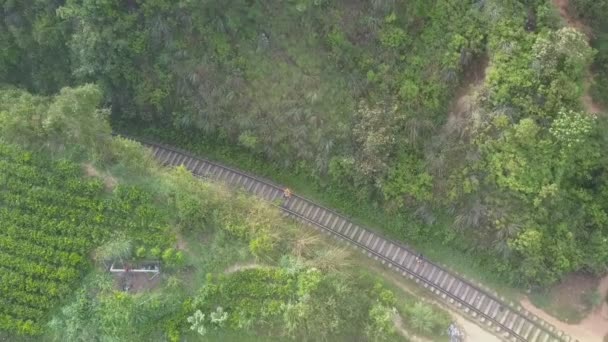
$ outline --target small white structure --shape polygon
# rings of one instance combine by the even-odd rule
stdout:
[[[109,271],[113,273],[151,273],[155,276],[160,273],[160,262],[156,261],[145,261],[137,263],[133,266],[126,264],[119,265],[115,267],[115,265],[113,262]]]
[[[448,335],[450,338],[450,342],[463,342],[465,339],[465,335],[463,331],[457,326],[453,323],[448,327]]]
[[[156,260],[152,261],[127,262],[123,261],[112,263],[108,270],[112,274],[113,274],[118,282],[118,286],[122,291],[129,292],[133,291],[137,292],[143,289],[148,289],[153,287],[157,283],[159,279],[154,280],[161,273],[160,261]]]

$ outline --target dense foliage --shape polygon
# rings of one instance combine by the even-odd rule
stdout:
[[[26,146],[52,150],[79,142],[86,147],[90,138],[105,132],[93,124],[94,119],[87,110],[91,94],[100,94],[89,87],[77,89],[64,89],[60,95],[52,99],[33,97],[24,92],[9,90],[1,92],[0,119],[2,123],[0,146],[0,256],[2,267],[0,278],[0,330],[29,335],[41,333],[48,312],[70,293],[89,265],[89,256],[95,247],[119,234],[126,236],[136,246],[151,248],[165,248],[171,240],[166,237],[166,224],[153,208],[148,194],[136,187],[118,186],[109,197],[104,184],[100,179],[85,179],[81,165],[65,159],[52,159],[39,152],[31,152],[4,141],[19,142]],[[81,110],[70,113],[69,109],[75,107]],[[75,129],[84,123],[87,129]]]
[[[608,16],[608,6],[607,2],[588,0],[572,0],[570,3],[571,10],[586,24],[592,29],[589,33],[591,44],[598,52],[593,64],[594,82],[591,86],[591,94],[596,101],[605,107],[608,106],[608,99],[606,95],[608,92],[608,23],[605,18]]]
[[[1,0],[0,5],[0,14],[3,19],[0,23],[0,45],[4,46],[0,54],[0,82],[6,82],[35,91],[47,94],[56,92],[62,87],[69,85],[72,80],[70,59],[65,56],[69,36],[68,27],[56,14],[56,10],[64,1],[29,0],[23,1]]]
[[[74,300],[63,307],[56,313],[48,324],[47,335],[55,341],[90,341],[94,340],[111,341],[163,340],[162,328],[165,322],[175,316],[174,312],[179,312],[184,299],[175,288],[170,287],[163,291],[155,293],[142,295],[134,295],[114,290],[114,280],[109,274],[99,274],[86,279],[81,289],[77,291]]]
[[[607,85],[604,2],[572,0],[572,8],[594,28],[593,51],[582,33],[564,26],[550,0],[419,0],[403,2],[387,0],[361,1],[344,0],[244,1],[108,1],[68,0],[64,1],[4,1],[0,42],[7,47],[0,56],[0,73],[6,81],[40,92],[57,91],[57,84],[95,82],[101,87],[115,123],[131,129],[147,124],[173,130],[172,136],[211,141],[220,146],[236,145],[277,165],[310,174],[326,188],[415,219],[431,227],[399,234],[416,240],[438,239],[460,249],[483,255],[484,261],[511,283],[525,286],[551,284],[573,270],[604,272],[608,264],[607,201],[605,187],[606,162],[600,152],[605,148],[604,117],[595,118],[584,112],[580,102],[589,65],[598,73],[593,91],[601,101]],[[67,55],[51,73],[47,71],[59,50]]]
[[[31,335],[47,340],[66,341],[111,341],[204,339],[215,338],[221,341],[232,334],[254,338],[282,338],[320,340],[348,340],[365,334],[370,340],[394,340],[399,339],[395,319],[404,320],[408,329],[429,336],[443,335],[450,319],[446,313],[417,299],[398,298],[375,278],[349,267],[348,253],[340,247],[328,245],[320,238],[282,219],[278,211],[267,204],[199,180],[182,167],[171,170],[160,169],[151,160],[150,154],[138,144],[109,134],[106,111],[97,109],[102,94],[96,86],[86,85],[76,88],[64,88],[54,97],[37,96],[14,88],[0,89],[0,256],[3,267],[0,276],[0,337],[12,340]],[[121,285],[127,275],[117,276],[107,272],[111,262],[123,264],[150,258],[162,261],[162,274],[141,281],[152,289],[148,291]],[[231,263],[245,259],[262,264],[252,270],[226,269]],[[120,181],[112,177],[109,172],[122,173]]]
[[[0,277],[0,293],[1,309],[0,330],[16,332],[23,334],[38,334],[49,310],[68,294],[80,278],[89,263],[88,256],[94,247],[118,232],[127,233],[138,245],[155,246],[166,246],[162,223],[158,222],[144,194],[133,188],[117,188],[112,198],[105,198],[103,183],[99,180],[86,180],[82,178],[82,170],[78,165],[67,161],[52,161],[3,143],[0,148],[0,221],[2,225],[0,232],[0,258],[2,266]]]
[[[183,233],[226,233],[233,238],[245,242],[247,251],[259,261],[267,265],[225,274],[207,274],[203,285],[191,301],[186,301],[178,319],[174,319],[168,331],[174,339],[187,328],[205,337],[213,334],[221,336],[227,332],[242,332],[256,336],[279,337],[300,340],[349,340],[365,335],[371,340],[399,340],[394,324],[395,317],[403,317],[411,330],[429,336],[442,335],[449,322],[449,317],[432,306],[416,300],[405,302],[401,299],[398,306],[393,293],[367,275],[363,276],[349,269],[344,249],[327,245],[323,241],[282,220],[278,212],[263,202],[253,202],[248,196],[240,195],[235,196],[214,185],[201,182],[181,167],[170,172],[167,181],[179,226]],[[218,260],[214,260],[215,265],[222,263]]]
[[[395,316],[399,314],[395,306],[396,301],[393,293],[378,283],[374,286],[369,280],[362,277],[349,279],[339,274],[325,274],[315,268],[306,268],[287,258],[283,268],[263,268],[244,271],[210,280],[203,288],[192,304],[193,315],[188,320],[192,329],[205,336],[208,331],[228,329],[243,330],[256,330],[266,335],[286,336],[298,340],[351,340],[366,336],[370,341],[399,340],[393,321]],[[449,323],[449,318],[437,312],[430,306],[421,302],[411,306],[411,312],[404,312],[413,329],[418,332],[427,333],[439,331]],[[419,310],[427,311],[427,317],[416,314]]]

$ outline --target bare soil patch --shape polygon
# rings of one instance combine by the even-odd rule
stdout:
[[[102,179],[105,187],[107,191],[111,191],[117,186],[118,182],[113,176],[106,174],[102,173],[98,170],[90,163],[82,163],[82,167],[87,177],[94,177]]]
[[[187,251],[188,249],[188,243],[181,233],[179,232],[175,232],[176,242],[176,249],[182,251]]]
[[[541,296],[542,300],[536,300],[537,303],[542,302],[542,306],[547,312],[552,313],[558,318],[567,323],[578,323],[588,314],[589,307],[585,300],[585,296],[595,291],[599,283],[599,279],[591,275],[583,273],[573,273],[565,278],[562,282],[554,286]]]
[[[398,313],[395,313],[392,317],[396,332],[400,335],[404,337],[409,341],[416,342],[432,342],[431,340],[426,338],[414,335],[408,332],[406,328],[405,327],[403,319]]]
[[[481,323],[469,320],[469,318],[446,304],[437,300],[433,299],[429,296],[424,296],[419,293],[423,289],[411,289],[407,280],[385,267],[377,265],[369,261],[366,265],[373,270],[392,283],[404,292],[417,296],[422,301],[436,305],[449,312],[454,322],[466,335],[464,341],[471,342],[499,342],[504,341],[480,325]],[[409,338],[413,341],[425,341],[425,339],[412,333],[406,332],[410,334]],[[396,327],[399,333],[399,326]]]
[[[368,12],[373,10],[369,5],[370,1],[350,0],[342,3],[345,10],[343,16],[340,18],[341,22],[340,26],[346,28],[345,32],[349,40],[350,41],[357,45],[367,45],[374,39],[374,32],[370,28],[360,24],[362,14],[368,13]]]
[[[553,0],[553,3],[568,26],[575,28],[586,35],[588,41],[590,41],[593,36],[593,31],[581,21],[573,16],[569,13],[570,0]],[[601,106],[594,102],[589,93],[590,86],[593,84],[593,74],[589,71],[584,83],[584,92],[581,99],[584,109],[591,114],[596,114],[605,112]]]
[[[582,22],[578,19],[571,15],[569,11],[570,4],[570,0],[553,0],[553,4],[558,10],[560,15],[564,20],[568,26],[575,28],[585,34],[588,38],[592,36],[592,30]]]
[[[590,312],[578,323],[568,323],[561,321],[553,316],[533,305],[527,297],[521,301],[521,305],[526,309],[557,328],[573,338],[580,341],[591,342],[601,342],[608,333],[608,304],[604,300],[600,307]],[[604,299],[608,295],[608,275],[601,280],[591,277],[578,274],[570,277],[563,282],[552,289],[556,291],[551,299],[554,299],[557,304],[562,305],[570,305],[571,307],[565,307],[567,311],[573,306],[578,307],[586,306],[582,295],[583,291],[591,292],[589,291],[597,290]]]
[[[136,273],[128,272],[126,273],[118,273],[114,274],[115,279],[115,283],[118,290],[127,292],[132,293],[139,293],[149,291],[157,287],[160,283],[160,274],[156,274]]]
[[[252,269],[263,267],[264,266],[255,262],[247,262],[245,263],[237,263],[225,269],[224,272],[225,274],[229,274],[241,271],[243,270]]]
[[[460,87],[456,91],[453,103],[450,107],[450,116],[459,116],[471,110],[472,100],[475,89],[482,85],[484,83],[487,69],[489,64],[489,58],[486,54],[476,57],[469,67],[464,72]]]
[[[604,341],[606,341],[608,336],[608,276],[606,276],[601,280],[597,289],[602,298],[602,304],[581,321],[580,325],[592,333],[599,337],[603,335],[605,336]]]
[[[461,83],[465,88],[477,85],[482,84],[485,79],[486,74],[489,63],[489,57],[486,53],[478,55],[473,59],[469,67],[464,70],[463,79]]]
[[[489,57],[485,54],[475,58],[464,72],[461,84],[456,91],[453,99],[449,107],[447,120],[440,131],[440,137],[447,140],[447,137],[456,135],[462,137],[468,135],[470,127],[470,121],[471,115],[477,105],[478,92],[482,89],[485,79],[489,63]]]
[[[599,114],[607,112],[603,107],[594,101],[589,93],[589,91],[594,82],[593,74],[589,73],[585,79],[584,86],[584,93],[581,100],[586,111],[592,114]]]

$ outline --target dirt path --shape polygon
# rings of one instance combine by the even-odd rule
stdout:
[[[418,297],[425,302],[434,304],[450,313],[453,319],[459,327],[463,329],[466,335],[465,342],[499,342],[503,341],[493,334],[472,321],[468,319],[459,312],[442,302],[428,298],[423,297],[419,294],[409,288],[408,285],[403,282],[403,278],[400,277],[392,271],[378,267],[371,266],[373,269],[402,290],[413,295]],[[419,337],[413,338],[414,337],[411,333],[409,338],[413,341],[425,341],[427,340]]]
[[[591,29],[582,22],[576,18],[572,17],[568,11],[570,0],[553,0],[553,4],[558,10],[562,18],[566,21],[567,25],[576,29],[585,34],[589,41],[593,34]],[[584,83],[584,93],[581,99],[583,105],[586,111],[593,114],[597,114],[605,111],[596,103],[593,100],[589,93],[590,86],[593,82],[593,75],[589,72]]]
[[[112,191],[116,187],[118,183],[116,179],[112,176],[101,172],[94,167],[92,163],[82,163],[82,167],[85,173],[89,177],[94,177],[102,179],[105,187],[107,191]]]
[[[449,311],[455,319],[456,323],[463,328],[466,334],[466,342],[499,342],[503,341],[493,334],[485,330],[478,325],[470,321],[454,311],[450,309]]]
[[[608,305],[605,300],[608,290],[608,275],[601,280],[598,290],[602,296],[602,303],[601,307],[594,311],[579,323],[574,325],[565,323],[551,316],[535,306],[526,298],[520,302],[523,307],[547,322],[555,326],[558,330],[562,330],[568,335],[575,339],[586,342],[602,342],[605,335],[608,334]]]
[[[608,275],[601,280],[598,288],[598,292],[602,295],[602,303],[600,307],[584,319],[579,325],[585,327],[585,328],[599,336],[604,336],[608,335],[608,304],[606,298],[608,295]]]
[[[441,130],[441,134],[448,135],[460,130],[467,126],[470,113],[476,105],[476,91],[484,84],[487,70],[489,66],[489,58],[486,54],[477,58],[465,71],[461,85],[456,91],[448,112],[448,119]]]
[[[578,19],[571,16],[568,10],[569,8],[570,0],[553,0],[553,5],[557,8],[559,12],[561,17],[565,20],[568,26],[575,28],[583,33],[588,37],[591,37],[592,33],[591,29]]]
[[[405,329],[403,319],[398,313],[397,313],[393,315],[393,322],[397,333],[404,337],[409,341],[416,342],[432,342],[432,341],[426,338],[420,337],[412,334]]]
[[[606,111],[601,106],[594,102],[589,92],[590,87],[593,82],[593,76],[590,72],[586,78],[584,85],[584,93],[581,100],[586,111],[590,113],[595,114],[603,113]]]
[[[224,270],[224,274],[228,274],[244,270],[258,268],[263,266],[259,264],[254,262],[249,262],[247,263],[237,263],[231,266]]]
[[[553,325],[559,330],[561,330],[575,339],[587,342],[602,342],[604,338],[608,333],[608,305],[605,299],[608,292],[608,275],[601,280],[598,290],[602,296],[602,303],[600,307],[589,315],[578,324],[567,324],[551,316],[535,306],[526,298],[520,302],[523,307],[547,322]],[[589,38],[592,34],[590,29],[579,20],[572,17],[568,11],[569,4],[569,0],[553,0],[553,3],[559,11],[560,14],[570,27],[574,27],[582,32]],[[581,99],[585,109],[590,113],[599,113],[603,111],[592,99],[588,91],[590,85],[593,81],[593,76],[589,73],[585,82],[585,91]]]

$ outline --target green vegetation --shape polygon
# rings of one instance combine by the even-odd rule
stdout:
[[[477,278],[508,295],[514,294],[514,289],[506,285],[500,275],[491,272],[493,265],[490,255],[478,251],[477,256],[485,256],[472,261],[468,251],[472,247],[464,235],[451,234],[447,237],[443,236],[443,230],[439,229],[449,223],[446,217],[440,217],[432,224],[426,224],[404,214],[389,215],[385,212],[378,210],[378,203],[353,201],[351,194],[329,184],[319,184],[314,177],[302,170],[296,173],[276,167],[265,161],[250,154],[243,147],[236,146],[218,145],[215,141],[197,137],[194,132],[178,134],[171,129],[148,128],[131,131],[139,136],[158,139],[186,149],[205,157],[221,161],[227,165],[234,166],[277,181],[290,186],[300,194],[317,200],[329,207],[334,208],[366,226],[381,229],[384,234],[396,239],[404,240],[417,249],[423,250],[430,259],[444,262],[453,269],[472,278]],[[333,191],[327,191],[328,187]]]
[[[584,300],[586,305],[591,309],[595,309],[601,305],[602,303],[602,297],[600,293],[596,290],[584,294]]]
[[[17,28],[37,37],[42,21],[57,29],[59,39],[43,43],[70,47],[69,76],[72,82],[94,81],[102,87],[115,124],[130,130],[146,124],[173,129],[173,139],[188,133],[192,141],[213,141],[214,146],[239,145],[249,153],[290,171],[308,175],[324,190],[374,207],[420,228],[407,230],[401,225],[396,234],[422,247],[429,237],[476,256],[483,256],[485,267],[511,284],[525,287],[552,284],[576,269],[602,273],[608,263],[604,179],[605,160],[601,156],[605,119],[588,116],[579,104],[587,68],[595,57],[583,34],[562,26],[549,1],[426,1],[355,1],[231,2],[148,1],[144,3],[110,1],[101,3],[75,0],[52,5],[28,7],[38,14],[18,24],[11,21],[4,24],[14,29],[5,38],[14,45],[20,41]],[[49,89],[35,71],[20,83],[38,91]],[[26,17],[23,7],[8,4],[4,11],[10,16]],[[473,88],[467,87],[485,67],[488,63],[486,79]],[[15,56],[42,42],[23,42],[22,47],[11,50]],[[465,91],[469,96],[453,100]]]
[[[261,331],[275,331],[281,336],[290,336],[299,340],[306,339],[312,340],[327,339],[338,334],[349,340],[362,333],[360,323],[369,322],[365,328],[368,334],[384,338],[394,333],[391,308],[394,301],[392,293],[388,292],[390,298],[381,300],[375,305],[378,295],[357,290],[362,286],[339,277],[323,275],[320,271],[314,268],[306,269],[296,264],[289,264],[281,268],[262,268],[246,270],[222,276],[218,280],[212,279],[202,288],[193,305],[197,312],[205,312],[207,319],[203,318],[197,323],[199,334],[206,335],[200,330],[203,325],[209,325],[208,329],[228,328],[233,329],[247,327]],[[382,315],[388,311],[387,322],[378,322],[377,315]],[[360,310],[361,306],[367,307],[367,310]],[[365,317],[368,311],[370,317]]]
[[[2,265],[0,329],[21,334],[39,334],[50,310],[63,298],[70,293],[89,265],[88,256],[93,247],[102,243],[118,233],[127,234],[135,246],[165,248],[171,240],[166,237],[167,224],[156,213],[147,194],[134,187],[122,186],[115,189],[112,196],[108,196],[101,181],[97,179],[83,179],[81,166],[66,159],[55,160],[22,149],[10,144],[0,143],[0,221],[2,225],[0,236],[0,261]],[[26,94],[13,91],[2,94],[3,101],[0,119],[4,124],[2,128],[11,131],[3,137],[19,139],[26,138],[26,128],[19,132],[13,124],[19,120],[21,124],[29,122],[24,118],[34,114],[48,123],[57,122],[56,108],[75,98],[87,101],[88,88],[77,89],[74,93],[67,89],[49,104],[43,99],[30,97]],[[67,142],[48,137],[48,142],[60,145]],[[84,107],[82,114],[87,112],[83,102],[77,102]],[[56,133],[54,129],[49,129],[48,134]],[[48,117],[43,114],[48,106]]]
[[[565,281],[549,288],[533,290],[529,297],[532,303],[539,308],[564,322],[571,324],[578,324],[590,314],[595,311],[602,302],[602,297],[599,291],[600,282],[590,274],[582,273],[571,274]]]
[[[75,341],[98,340],[131,341],[139,339],[150,340],[157,340],[163,336],[162,327],[163,322],[173,317],[175,312],[180,310],[182,297],[173,290],[170,284],[161,291],[155,293],[134,295],[116,291],[114,281],[108,274],[101,273],[93,275],[85,281],[81,289],[76,291],[73,301],[62,307],[47,325],[44,337],[57,341]]]
[[[590,43],[597,52],[596,57],[592,66],[592,70],[595,76],[591,89],[591,94],[596,102],[605,107],[608,105],[608,99],[605,94],[608,94],[608,24],[605,19],[608,14],[608,6],[605,2],[588,0],[572,0],[570,3],[570,10],[581,20],[591,28],[591,35]]]
[[[314,233],[282,218],[276,208],[247,196],[195,178],[184,167],[168,170],[158,168],[141,146],[109,134],[106,112],[97,108],[102,93],[92,84],[75,88],[63,88],[55,97],[35,96],[14,88],[1,89],[0,128],[0,237],[1,285],[0,337],[10,340],[31,336],[45,340],[68,341],[110,340],[117,341],[152,340],[226,340],[239,335],[239,339],[348,340],[362,336],[375,341],[398,341],[404,330],[443,341],[451,317],[439,309],[409,297],[397,296],[376,278],[360,272],[344,248],[329,244]],[[131,264],[143,260],[162,260],[162,274],[155,279],[136,275],[113,275],[107,271],[112,263]],[[110,178],[113,169],[123,176]],[[397,330],[396,319],[404,323]]]
[[[114,129],[171,142],[280,180],[423,250],[425,254],[495,283],[527,289],[545,288],[575,271],[603,274],[608,269],[608,160],[602,155],[608,146],[606,116],[587,113],[581,102],[590,70],[595,76],[590,92],[601,105],[608,90],[608,8],[602,1],[570,0],[571,12],[591,27],[589,36],[565,26],[551,0],[0,0],[0,136],[3,154],[2,209],[18,235],[23,225],[37,229],[56,229],[50,238],[71,241],[53,250],[33,238],[0,235],[7,247],[2,250],[14,277],[31,277],[30,286],[42,286],[47,281],[61,292],[31,290],[44,308],[7,305],[2,310],[4,331],[37,333],[43,330],[42,322],[52,314],[56,339],[71,339],[83,334],[81,326],[106,340],[123,335],[136,340],[161,336],[175,338],[192,327],[212,338],[221,330],[232,337],[240,328],[253,338],[264,330],[266,337],[308,337],[315,317],[306,315],[308,310],[329,297],[340,298],[339,287],[365,292],[367,296],[349,313],[357,315],[360,336],[366,334],[371,340],[393,335],[387,327],[388,304],[368,289],[375,283],[334,276],[336,252],[297,256],[304,264],[303,269],[291,274],[279,263],[285,255],[292,255],[296,249],[289,242],[298,239],[291,229],[276,229],[285,223],[248,197],[235,197],[209,185],[199,186],[183,169],[167,174],[135,143],[111,137],[109,119]],[[113,260],[160,258],[175,281],[166,279],[157,290],[171,292],[179,306],[165,305],[168,296],[147,302],[145,296],[117,294],[90,276],[60,313],[52,310],[86,274]],[[346,337],[354,331],[341,311],[324,312],[333,325],[315,331],[316,338]],[[310,270],[319,269],[323,292],[300,295],[296,285]],[[262,292],[244,304],[239,297],[227,298],[221,288],[239,282]],[[429,317],[423,308],[399,311],[419,331],[429,331],[429,322],[408,317]],[[140,319],[135,312],[140,306],[154,312],[154,305],[166,307],[159,324]],[[219,276],[232,263],[254,260],[263,268]],[[116,327],[114,313],[129,317],[130,327]],[[197,241],[209,246],[183,248],[184,241]],[[271,304],[266,295],[286,285]],[[60,279],[54,267],[65,267],[67,274]],[[68,243],[82,244],[72,252]],[[93,253],[95,264],[85,257]]]
[[[542,291],[543,292],[536,292],[531,294],[530,299],[533,304],[544,311],[564,322],[575,324],[581,321],[587,315],[589,308],[582,307],[566,304],[560,304],[558,298],[551,293]]]
[[[592,311],[602,304],[602,298],[600,294],[597,290],[588,290],[578,294],[580,298],[575,298],[576,303],[568,303],[568,301],[561,298],[559,294],[553,293],[546,291],[533,292],[530,297],[533,304],[562,321],[571,324],[576,324],[580,322]],[[576,296],[577,294],[571,294],[571,296]]]

